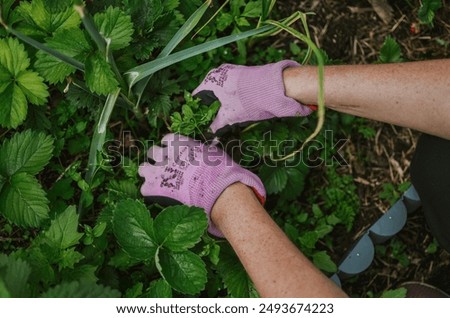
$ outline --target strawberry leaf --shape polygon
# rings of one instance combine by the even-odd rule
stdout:
[[[86,62],[86,71],[85,75],[86,79],[86,83],[92,92],[103,95],[106,95],[113,92],[118,86],[118,82],[115,77],[114,73],[108,63],[100,53],[96,52],[89,56]]]
[[[152,260],[156,252],[157,247],[154,241],[153,226],[152,227],[153,221],[147,209],[143,203],[129,199],[118,203],[113,213],[113,230],[118,242],[125,252],[132,257],[144,261]]]
[[[159,244],[173,251],[182,251],[192,247],[200,241],[202,235],[207,227],[207,218],[205,212],[201,209],[196,207],[180,206],[173,206],[165,209],[156,217],[153,225],[156,239]]]
[[[43,83],[43,79],[36,73],[28,70],[30,64],[29,59],[23,45],[16,39],[10,38],[5,39],[0,39],[0,99],[2,102],[2,110],[0,113],[0,125],[10,128],[16,128],[25,120],[27,112],[27,101],[33,104],[38,105],[45,104],[49,95],[47,90],[47,86]]]
[[[11,176],[15,174],[24,172],[29,174],[34,175],[41,171],[48,162],[52,156],[53,148],[53,139],[50,137],[42,133],[33,132],[29,130],[24,132],[15,134],[11,139],[4,142],[4,143],[0,148],[0,173],[6,176]]]
[[[45,191],[41,187],[37,180],[32,176],[26,173],[19,173],[12,176],[9,180],[8,184],[2,190],[0,194],[0,211],[8,220],[17,225],[25,227],[38,227],[42,222],[48,218],[49,209]]]
[[[158,249],[158,253],[156,256],[156,265],[160,273],[173,289],[185,294],[191,295],[195,295],[205,288],[205,285],[207,281],[207,272],[204,263],[199,256],[189,251],[179,252],[173,252],[163,249]]]
[[[85,61],[86,57],[92,49],[83,32],[77,28],[70,29],[57,32],[52,37],[47,39],[46,44],[49,48],[53,49],[67,56],[72,57],[81,62]],[[51,84],[62,82],[66,77],[75,72],[75,67],[71,66],[64,62],[40,50],[36,55],[37,59],[34,66],[37,71]]]
[[[122,11],[118,8],[114,8],[110,6],[105,13],[98,13],[94,16],[94,20],[97,27],[100,33],[106,38],[111,39],[110,50],[117,50],[128,46],[132,39],[133,29],[133,25],[131,21],[131,17],[127,15]]]
[[[25,20],[25,25],[21,28],[27,33],[31,32],[45,36],[45,35],[49,35],[59,30],[74,28],[79,26],[80,22],[80,18],[77,12],[69,5],[65,10],[61,11],[50,10],[46,4],[45,0],[34,0],[31,2],[22,1],[17,9],[19,13]]]

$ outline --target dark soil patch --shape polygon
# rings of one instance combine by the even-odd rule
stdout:
[[[300,1],[278,1],[280,11],[286,16],[297,10],[316,13],[308,18],[313,37],[323,50],[335,61],[347,64],[358,64],[373,63],[377,61],[380,49],[386,37],[390,34],[401,46],[404,60],[418,60],[447,58],[450,39],[450,9],[443,0],[443,7],[437,14],[433,27],[419,25],[418,16],[419,1],[389,1],[393,9],[393,18],[388,24],[384,23],[373,9],[369,1],[322,1],[314,0]],[[385,183],[390,183],[396,186],[409,180],[409,168],[419,133],[407,129],[380,123],[368,121],[368,125],[377,131],[375,138],[364,138],[361,134],[349,136],[350,141],[344,149],[350,165],[340,169],[340,173],[353,175],[358,188],[361,206],[360,213],[352,232],[334,246],[335,259],[341,258],[362,233],[388,209],[390,205],[379,197]],[[450,254],[438,246],[436,251],[427,250],[434,241],[420,210],[410,216],[404,229],[393,239],[378,247],[374,262],[368,270],[358,276],[343,282],[343,289],[353,296],[365,297],[369,295],[376,295],[386,290],[399,287],[401,283],[412,280],[433,284],[450,294]]]

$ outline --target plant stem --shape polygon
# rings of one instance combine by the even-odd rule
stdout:
[[[88,170],[86,174],[85,180],[91,187],[97,168],[98,170],[98,164],[97,155],[102,149],[105,139],[107,130],[107,126],[109,122],[110,118],[118,97],[120,95],[121,89],[117,88],[115,92],[111,94],[109,94],[106,101],[101,114],[97,123],[94,130],[90,148],[89,156],[88,161]],[[85,193],[82,194],[78,208],[79,218],[81,218],[84,209],[83,205],[85,200]]]
[[[318,63],[318,87],[319,85],[318,94],[318,112],[317,110],[318,121],[317,125],[314,131],[305,141],[299,149],[286,156],[277,159],[271,158],[274,161],[284,161],[289,159],[293,157],[298,153],[303,152],[304,147],[318,135],[322,128],[324,123],[325,113],[324,86],[324,62],[323,57],[320,51],[312,40],[308,37],[294,29],[281,23],[276,21],[271,20],[266,22],[284,30],[288,32],[299,39],[307,44],[313,51],[316,56]]]

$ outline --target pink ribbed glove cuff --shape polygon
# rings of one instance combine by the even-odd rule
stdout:
[[[156,202],[166,202],[170,201],[203,208],[207,214],[209,223],[208,231],[215,236],[223,237],[222,233],[212,223],[210,216],[213,205],[225,189],[233,183],[240,182],[249,186],[255,191],[259,199],[263,202],[266,194],[264,187],[260,179],[254,174],[238,165],[221,149],[213,145],[207,145],[187,137],[175,134],[169,134],[163,138],[162,143],[165,147],[154,146],[148,151],[148,156],[154,163],[145,163],[139,167],[139,175],[146,179],[141,188],[142,195]]]
[[[310,108],[285,95],[285,90],[283,78],[283,69],[290,67],[296,67],[301,65],[293,61],[285,60],[276,63],[259,66],[245,66],[226,64],[221,65],[219,68],[211,70],[197,89],[192,93],[206,99],[217,98],[221,103],[221,107],[215,119],[211,125],[211,129],[214,133],[225,126],[240,123],[259,121],[277,117],[283,117],[306,116],[312,112]]]

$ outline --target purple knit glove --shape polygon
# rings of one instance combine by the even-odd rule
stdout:
[[[221,102],[221,107],[217,115],[210,128],[214,134],[225,126],[239,123],[252,122],[259,121],[276,117],[283,117],[306,116],[312,112],[311,109],[299,103],[293,99],[285,96],[285,89],[282,74],[283,68],[299,66],[295,61],[285,60],[276,63],[259,66],[244,66],[228,64],[224,64],[217,68],[210,71],[200,85],[193,91],[193,95],[197,95],[206,103],[211,103],[217,99]]]
[[[216,236],[223,237],[222,233],[215,227],[210,218],[211,209],[218,198],[225,189],[233,183],[240,182],[252,188],[262,204],[266,195],[264,187],[260,179],[254,174],[238,165],[221,149],[214,145],[207,145],[193,139],[177,134],[168,134],[161,140],[164,147],[154,146],[148,150],[148,156],[153,163],[144,163],[139,168],[139,175],[146,179],[141,188],[142,195],[153,201],[165,204],[182,204],[204,208],[208,216],[209,227],[208,232]]]

